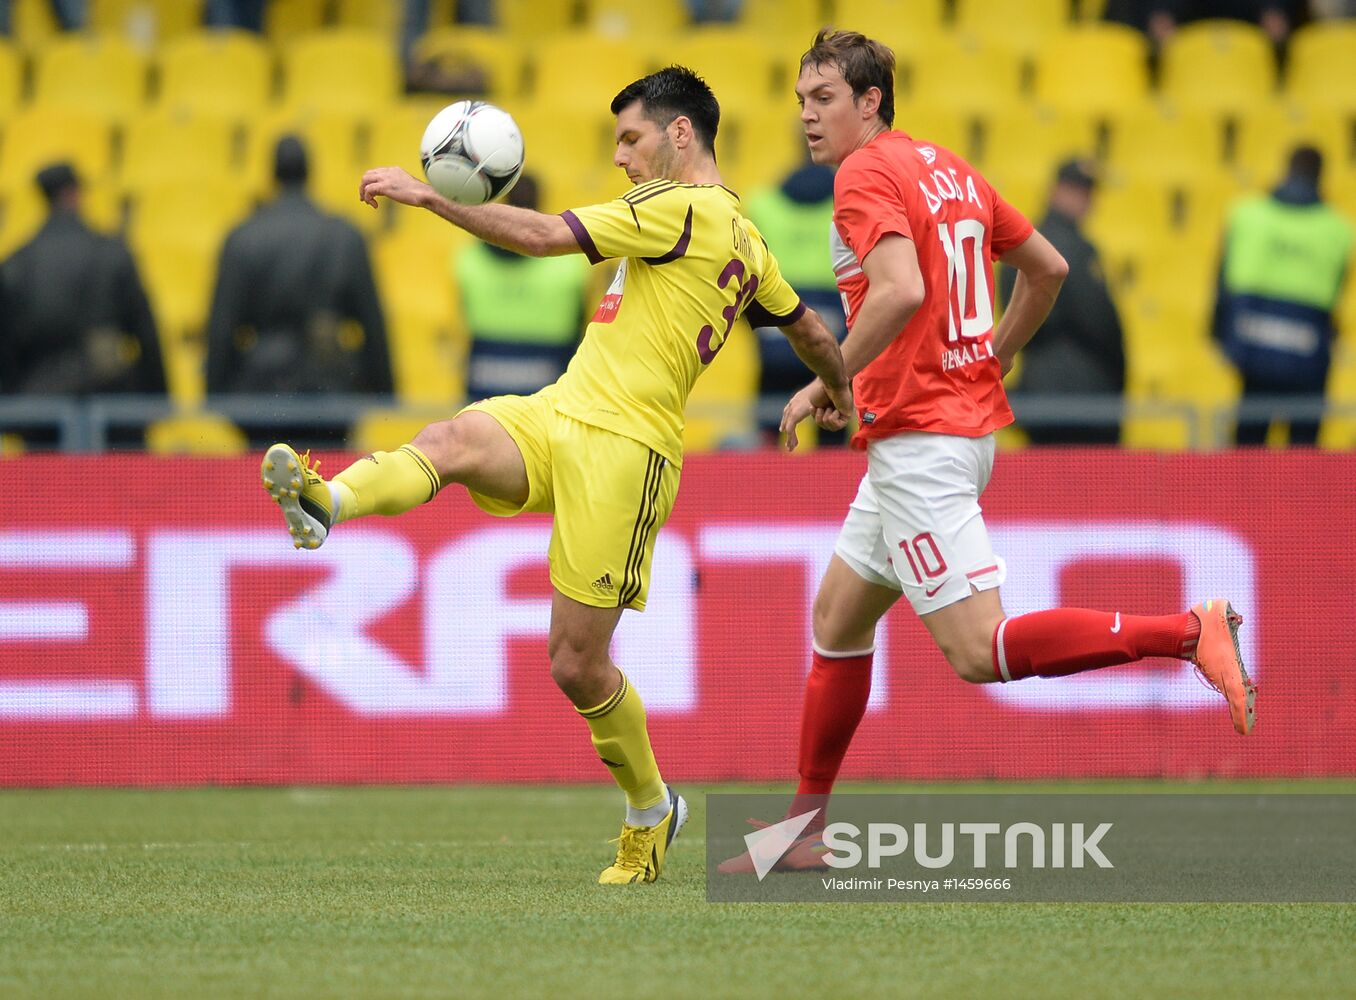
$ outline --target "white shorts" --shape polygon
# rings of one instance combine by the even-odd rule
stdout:
[[[835,551],[859,576],[872,583],[902,591],[919,615],[937,611],[969,596],[972,588],[983,591],[999,587],[1005,578],[1005,563],[992,550],[978,500],[991,475],[995,450],[994,435],[972,438],[911,431],[868,443],[868,468],[837,540]]]

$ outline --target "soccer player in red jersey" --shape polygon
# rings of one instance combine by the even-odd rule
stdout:
[[[1225,600],[1208,600],[1180,614],[1154,616],[1065,608],[1007,617],[998,596],[1006,566],[990,545],[979,502],[993,467],[995,431],[1013,421],[1001,379],[1049,312],[1068,269],[1063,257],[959,155],[893,128],[893,55],[887,47],[858,33],[825,29],[802,58],[796,91],[812,160],[836,168],[831,248],[838,286],[846,302],[849,332],[841,347],[861,425],[852,443],[867,452],[868,465],[813,606],[813,667],[807,683],[800,739],[798,792],[791,816],[824,805],[868,700],[876,624],[903,593],[959,677],[973,684],[1061,676],[1158,655],[1189,660],[1228,701],[1234,727],[1245,735],[1253,725],[1255,691],[1241,661],[1235,636],[1242,619]],[[814,381],[787,403],[782,426],[793,449],[796,424],[812,414],[824,426],[842,426],[847,416],[833,411],[823,387]],[[996,258],[1019,272],[1010,304],[995,326],[992,262]],[[817,867],[814,851],[821,811],[800,846],[783,857],[783,867]],[[743,856],[721,866],[738,868]]]

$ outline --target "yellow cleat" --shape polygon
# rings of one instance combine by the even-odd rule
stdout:
[[[667,850],[688,818],[688,807],[683,797],[669,788],[670,810],[662,822],[650,827],[636,827],[624,823],[619,839],[615,861],[599,875],[599,884],[618,885],[653,882],[658,878],[664,862]]]
[[[332,503],[328,485],[318,472],[319,462],[311,462],[309,451],[301,456],[287,444],[279,443],[268,448],[261,466],[261,479],[265,489],[281,508],[295,548],[317,549],[324,541],[333,523]]]

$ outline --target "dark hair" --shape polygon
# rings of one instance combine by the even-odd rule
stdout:
[[[638,100],[642,103],[643,114],[661,128],[665,128],[677,117],[684,116],[689,119],[700,142],[712,155],[720,121],[720,106],[711,89],[701,77],[686,67],[673,65],[635,81],[618,93],[611,102],[610,109],[614,116]]]
[[[1295,148],[1290,156],[1288,173],[1292,176],[1304,178],[1317,184],[1321,177],[1323,161],[1322,153],[1314,146],[1302,145]]]
[[[807,66],[834,65],[852,89],[854,101],[862,96],[873,86],[880,90],[881,96],[878,114],[887,127],[892,127],[894,118],[894,81],[895,57],[890,48],[857,32],[838,30],[826,27],[817,33],[811,47],[801,58],[799,67],[802,72]]]
[[[305,145],[299,136],[292,134],[286,134],[280,137],[275,147],[274,162],[274,177],[279,184],[285,186],[305,185],[308,177],[308,157]]]

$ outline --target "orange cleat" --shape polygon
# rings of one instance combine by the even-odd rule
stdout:
[[[1213,599],[1190,608],[1201,623],[1201,634],[1192,660],[1200,676],[1227,698],[1234,727],[1239,734],[1247,735],[1255,724],[1255,702],[1257,687],[1249,678],[1243,663],[1237,637],[1243,618],[1223,599]]]

